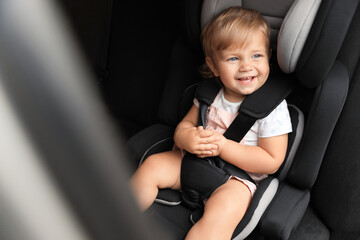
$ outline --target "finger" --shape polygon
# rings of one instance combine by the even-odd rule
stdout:
[[[214,131],[209,129],[207,129],[199,131],[199,136],[202,138],[206,138],[214,135]]]
[[[204,137],[200,137],[199,142],[199,144],[214,144],[221,139],[220,138],[220,137],[216,135],[210,135],[212,136]]]
[[[203,144],[199,145],[199,146],[197,150],[198,152],[209,151],[216,150],[218,149],[218,145],[216,144]]]
[[[199,151],[198,153],[194,153],[198,156],[196,157],[202,158],[212,156],[212,151]]]
[[[203,130],[204,129],[203,126],[199,126],[198,125],[197,130]]]
[[[196,147],[198,148],[193,149],[192,153],[196,154],[197,155],[210,155],[213,153],[211,152],[215,150],[219,147],[217,145],[213,144],[201,144]]]

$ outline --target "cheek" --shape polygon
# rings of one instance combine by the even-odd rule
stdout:
[[[269,75],[270,69],[268,65],[265,65],[262,69],[261,74],[264,79],[265,77],[265,81],[267,79]]]
[[[265,81],[269,76],[269,71],[267,71],[264,75]]]
[[[225,81],[231,81],[233,78],[235,73],[229,69],[226,69],[225,72],[223,68],[221,72],[220,70],[220,78]]]

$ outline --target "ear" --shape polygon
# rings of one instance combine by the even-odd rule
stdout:
[[[210,69],[213,73],[215,77],[219,77],[219,74],[213,61],[210,57],[206,57],[205,59],[206,63]]]

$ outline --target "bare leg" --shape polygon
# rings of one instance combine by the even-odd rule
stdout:
[[[146,210],[154,201],[158,193],[158,189],[169,188],[179,190],[180,188],[180,176],[181,162],[182,156],[180,150],[173,150],[175,151],[170,151],[156,154],[152,155],[145,160],[140,166],[132,177],[130,183],[135,196],[138,201],[139,205],[142,210]]]
[[[224,239],[229,240],[231,237],[236,227],[244,215],[252,198],[250,191],[242,182],[234,179],[231,179],[214,191],[208,200],[205,205],[203,217],[191,228],[185,240],[207,239],[222,240]]]

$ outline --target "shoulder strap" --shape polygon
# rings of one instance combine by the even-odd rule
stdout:
[[[239,109],[239,114],[232,123],[224,134],[226,138],[239,142],[245,135],[253,125],[257,119],[265,118],[291,93],[295,86],[294,75],[287,75],[278,73],[270,75],[264,86],[263,86],[255,92],[245,98]]]
[[[210,78],[212,79],[205,79],[199,82],[195,94],[195,98],[197,98],[200,103],[204,103],[209,106],[210,106],[212,102],[213,102],[221,87],[217,80],[214,78]]]
[[[195,92],[195,97],[199,102],[199,109],[198,126],[206,126],[206,113],[209,105],[210,106],[211,105],[219,91],[221,87],[217,80],[214,78],[210,79],[205,79],[199,82]]]
[[[239,142],[245,135],[256,121],[258,119],[264,118],[272,112],[291,92],[295,86],[294,75],[286,75],[280,72],[271,74],[266,82],[262,87],[252,94],[246,97],[240,107],[238,116],[235,119],[224,134],[226,138]],[[195,94],[195,96],[199,101],[200,104],[199,109],[199,125],[205,125],[207,107],[213,102],[221,86],[213,79],[211,80],[205,80],[200,82]]]

